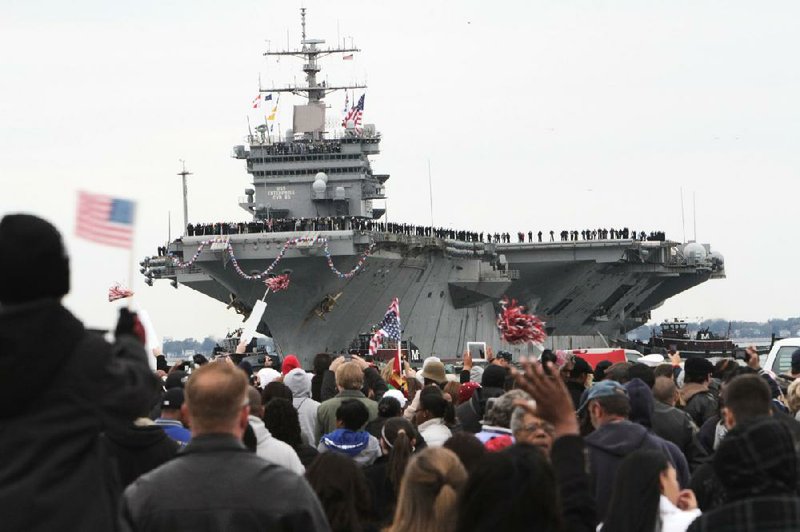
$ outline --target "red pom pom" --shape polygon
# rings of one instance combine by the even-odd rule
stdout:
[[[517,304],[516,300],[504,297],[500,304],[502,309],[498,316],[497,325],[501,332],[503,339],[510,344],[541,343],[547,338],[544,329],[544,323],[540,319],[533,315],[525,313],[526,307]]]
[[[287,289],[290,283],[288,274],[284,274],[273,277],[269,277],[264,281],[266,285],[272,292],[276,292]]]
[[[121,299],[127,298],[133,296],[134,294],[132,291],[123,287],[119,284],[116,284],[109,289],[108,297],[108,301],[111,302]]]

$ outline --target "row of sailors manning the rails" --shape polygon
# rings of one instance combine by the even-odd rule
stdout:
[[[275,232],[355,230],[384,232],[396,234],[442,238],[467,242],[512,243],[512,233],[476,232],[410,224],[379,222],[359,217],[343,217],[299,218],[284,218],[252,221],[248,222],[224,222],[187,225],[187,236],[205,236]],[[655,241],[664,241],[666,237],[663,231],[643,232],[635,232],[626,227],[621,229],[605,228],[579,230],[564,230],[559,233],[560,241],[623,239]],[[549,233],[528,231],[516,233],[517,243],[530,242],[543,242],[549,236],[549,242],[555,242],[555,231],[550,229]]]

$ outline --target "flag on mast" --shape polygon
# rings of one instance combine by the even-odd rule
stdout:
[[[265,119],[269,122],[275,121],[276,117],[276,115],[279,103],[279,96],[272,109],[270,114]],[[270,94],[270,98],[271,100],[271,96]]]
[[[259,107],[262,101],[262,94],[259,91],[259,94],[253,99],[252,104],[252,108],[255,109]],[[272,95],[272,94],[267,94],[267,95],[263,97],[264,102],[273,100]]]

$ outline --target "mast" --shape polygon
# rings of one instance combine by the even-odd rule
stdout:
[[[182,171],[178,173],[182,178],[183,204],[184,223],[183,226],[183,236],[187,236],[188,216],[188,201],[187,176],[192,175],[192,173],[186,170],[185,161],[181,159],[182,167]]]
[[[290,92],[296,95],[307,98],[309,104],[319,104],[327,94],[339,90],[366,88],[365,84],[330,86],[324,84],[320,85],[317,81],[317,74],[322,70],[317,60],[335,53],[360,52],[361,50],[355,47],[331,47],[322,48],[317,46],[325,45],[325,40],[308,38],[306,34],[306,8],[301,8],[301,33],[302,37],[300,49],[288,49],[281,51],[268,51],[263,53],[264,56],[293,56],[304,60],[303,69],[306,75],[306,86],[292,85],[280,88],[265,89],[259,88],[260,92]]]

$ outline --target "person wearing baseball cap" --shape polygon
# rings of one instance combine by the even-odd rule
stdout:
[[[191,432],[184,426],[184,417],[181,408],[184,402],[184,386],[169,388],[165,393],[162,399],[161,406],[161,414],[159,418],[155,420],[156,425],[161,426],[168,436],[184,447],[191,439]]]
[[[610,502],[610,486],[614,485],[617,470],[622,460],[627,454],[640,449],[653,449],[662,451],[667,457],[671,456],[668,447],[664,441],[651,433],[644,426],[631,422],[628,418],[631,408],[627,390],[622,384],[611,380],[606,380],[596,384],[590,389],[586,399],[578,411],[588,410],[591,422],[595,429],[592,433],[585,437],[589,458],[591,480],[597,506],[597,517],[599,521],[603,520]],[[685,467],[685,458],[682,464],[673,464],[676,469]]]
[[[513,360],[513,355],[507,351],[501,350],[496,353],[494,357],[491,361],[491,364],[498,365],[506,368],[510,366]]]

